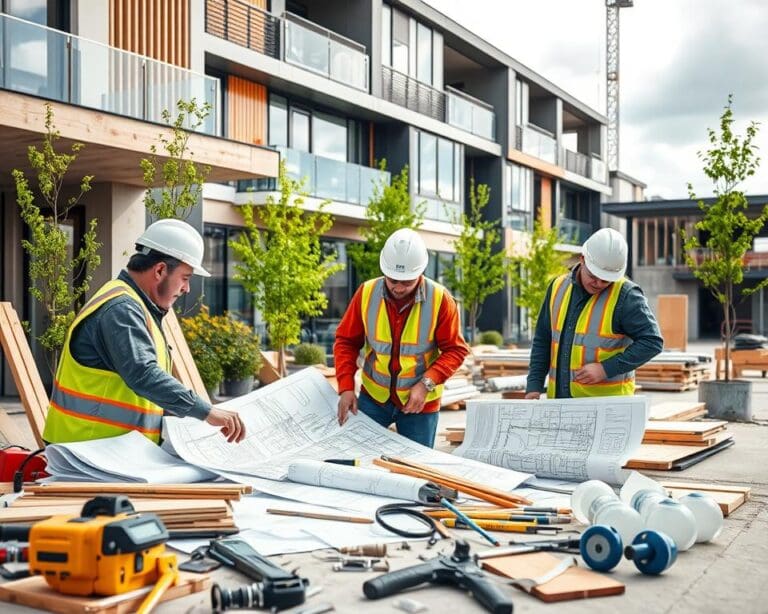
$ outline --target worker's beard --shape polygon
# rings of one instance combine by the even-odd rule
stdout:
[[[165,277],[160,283],[157,290],[160,301],[159,305],[166,309],[170,309],[170,308],[178,297],[172,294],[169,287],[170,285],[168,277]]]

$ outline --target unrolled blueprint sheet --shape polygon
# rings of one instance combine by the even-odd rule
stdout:
[[[521,401],[468,401],[467,406],[467,422],[464,443],[455,451],[456,455],[519,471],[530,472],[538,477],[577,481],[597,479],[616,484],[622,483],[629,473],[621,468],[641,444],[649,409],[647,397],[633,396],[629,397],[606,397]]]
[[[204,422],[188,419],[166,418],[166,434],[176,453],[192,464],[206,468],[274,495],[328,505],[359,509],[354,499],[368,495],[287,483],[268,483],[264,480],[285,480],[289,463],[300,459],[359,458],[365,466],[381,454],[404,457],[504,490],[512,490],[530,475],[465,460],[419,445],[380,426],[362,414],[352,415],[342,428],[337,423],[337,396],[324,377],[316,369],[308,368],[221,406],[240,412],[246,428],[246,438],[238,445],[227,443],[218,430]],[[342,504],[339,493],[346,497]]]

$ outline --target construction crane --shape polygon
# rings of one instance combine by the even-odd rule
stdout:
[[[610,171],[618,171],[619,161],[619,9],[624,8],[629,8],[633,6],[633,0],[605,0],[606,8],[606,72],[607,86],[606,90],[607,102],[606,106],[608,123],[607,150],[608,167]]]

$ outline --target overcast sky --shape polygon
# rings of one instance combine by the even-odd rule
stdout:
[[[742,133],[749,119],[763,123],[757,140],[762,158],[761,171],[743,187],[749,194],[768,194],[768,2],[764,0],[635,0],[634,7],[620,10],[620,170],[648,184],[646,196],[687,197],[686,185],[690,181],[699,196],[711,195],[713,188],[702,172],[697,153],[707,146],[707,128],[715,128],[729,93],[733,93],[737,132]],[[426,0],[429,4],[597,110],[605,114],[605,0],[459,0]]]

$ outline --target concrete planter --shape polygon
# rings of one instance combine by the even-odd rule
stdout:
[[[223,395],[230,397],[236,397],[244,395],[252,391],[254,387],[254,376],[249,377],[241,380],[224,380],[223,385]]]
[[[699,401],[705,402],[709,417],[732,421],[751,421],[752,417],[751,399],[752,389],[752,382],[741,380],[723,381],[717,380],[699,382]]]

